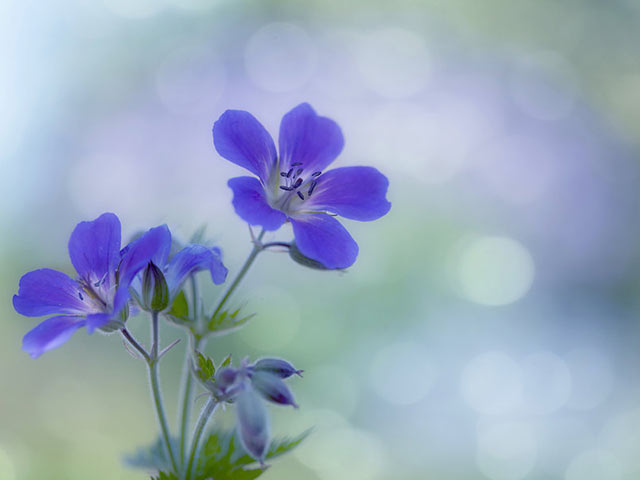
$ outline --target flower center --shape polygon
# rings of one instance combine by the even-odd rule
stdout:
[[[106,274],[100,279],[93,278],[90,282],[84,279],[78,279],[79,284],[82,286],[82,290],[78,290],[78,295],[79,299],[97,311],[104,311],[105,307],[113,300],[111,297],[113,293],[110,288],[107,281],[108,274]]]
[[[281,171],[280,176],[283,184],[278,187],[286,193],[280,206],[282,208],[288,205],[295,194],[299,199],[303,201],[311,196],[317,184],[316,178],[321,175],[320,171],[313,172],[306,180],[303,175],[304,169],[301,162],[293,162],[288,171]]]

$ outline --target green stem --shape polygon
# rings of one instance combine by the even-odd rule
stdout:
[[[191,333],[188,333],[189,341],[185,354],[185,358],[182,376],[183,380],[182,383],[180,427],[180,458],[182,463],[185,460],[187,437],[191,415],[193,384],[193,379],[191,373],[191,364],[192,360],[191,351],[199,350],[204,339],[201,338],[195,339]]]
[[[217,305],[212,317],[216,316],[224,306],[250,268],[258,254],[264,249],[260,242],[266,232],[264,228],[256,239],[253,249],[238,274],[229,287]]]
[[[211,416],[219,403],[211,396],[203,409],[197,421],[192,440],[188,464],[185,477],[185,480],[190,480],[194,462],[202,434]]]
[[[177,475],[178,471],[177,464],[170,439],[170,435],[160,388],[158,369],[158,345],[159,341],[158,322],[158,312],[152,312],[152,334],[153,344],[151,349],[150,360],[147,362],[152,392],[152,395],[156,410],[159,425],[172,466]]]

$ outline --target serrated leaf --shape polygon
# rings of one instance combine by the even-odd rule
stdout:
[[[163,438],[159,438],[149,446],[138,447],[134,453],[123,456],[123,461],[127,466],[151,472],[159,472],[171,470],[171,463],[167,456]],[[178,444],[176,439],[172,439],[173,448],[177,448]]]
[[[163,472],[159,472],[159,474],[155,476],[151,476],[152,480],[181,480],[175,474],[171,473]]]
[[[226,310],[219,312],[210,319],[207,325],[208,331],[216,335],[220,335],[229,333],[245,324],[255,316],[255,314],[250,314],[245,316],[241,315],[241,307],[233,311],[228,311]]]
[[[232,354],[228,354],[221,363],[219,368],[224,367],[225,367],[230,365],[232,360]]]
[[[216,369],[213,363],[212,359],[205,355],[200,352],[196,351],[196,373],[202,382],[206,382],[209,380],[213,380],[215,373]]]
[[[201,451],[201,455],[198,465],[198,472],[196,480],[206,480],[210,478],[217,480],[253,480],[267,470],[263,468],[246,468],[257,463],[244,449],[233,431],[214,430],[204,442]],[[311,430],[308,430],[293,438],[272,439],[266,458],[270,459],[275,458],[291,450],[301,443],[309,434]]]
[[[189,315],[189,308],[187,299],[185,293],[181,290],[176,296],[167,315],[171,321],[179,325],[184,325],[191,322]]]

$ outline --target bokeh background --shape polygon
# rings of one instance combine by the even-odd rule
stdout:
[[[226,179],[245,173],[216,155],[209,132],[214,121],[227,107],[252,111],[276,136],[281,115],[304,100],[342,126],[347,145],[335,165],[373,164],[390,177],[391,214],[373,223],[346,222],[362,248],[358,263],[345,274],[307,271],[279,253],[263,254],[234,302],[260,314],[246,329],[208,344],[213,357],[274,354],[288,358],[307,373],[293,383],[301,410],[272,409],[275,433],[292,436],[313,425],[316,431],[295,453],[278,460],[262,479],[356,480],[473,479],[508,480],[616,480],[640,478],[640,331],[637,323],[640,263],[639,152],[640,146],[640,5],[634,0],[589,1],[423,0],[377,1],[53,0],[0,2],[0,386],[0,479],[144,479],[145,474],[124,468],[121,454],[152,440],[156,427],[143,364],[126,354],[118,337],[78,333],[67,345],[34,361],[20,350],[21,336],[38,322],[16,315],[10,302],[22,273],[45,266],[73,273],[65,249],[74,224],[111,210],[121,217],[126,235],[165,222],[184,240],[205,223],[210,240],[224,249],[226,264],[234,274],[251,247],[246,226],[233,214]],[[184,342],[163,363],[163,385],[170,416],[173,420]],[[144,339],[146,319],[132,319],[131,328]],[[168,342],[181,333],[167,326],[162,337]],[[269,238],[290,240],[285,228]],[[210,303],[220,290],[206,288]]]

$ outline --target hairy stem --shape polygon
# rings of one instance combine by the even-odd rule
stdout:
[[[177,475],[178,471],[176,459],[170,440],[170,435],[160,388],[158,366],[159,335],[158,322],[158,312],[153,311],[152,314],[152,338],[153,342],[151,350],[150,359],[148,362],[148,368],[153,400],[155,405],[157,415],[157,419],[172,466]]]
[[[191,448],[185,478],[185,480],[190,480],[194,462],[197,455],[198,448],[202,434],[211,416],[219,403],[211,396],[205,405],[199,417],[195,427],[191,444]]]
[[[264,228],[256,239],[253,249],[241,269],[217,305],[213,315],[214,318],[224,306],[242,280],[250,268],[258,254],[264,249],[263,245],[260,242],[266,232]]]
[[[192,399],[193,389],[193,380],[191,372],[192,351],[199,350],[204,342],[202,338],[195,338],[188,332],[189,342],[186,350],[182,376],[181,405],[180,412],[180,456],[181,462],[185,461],[187,437],[188,433],[191,416]]]

